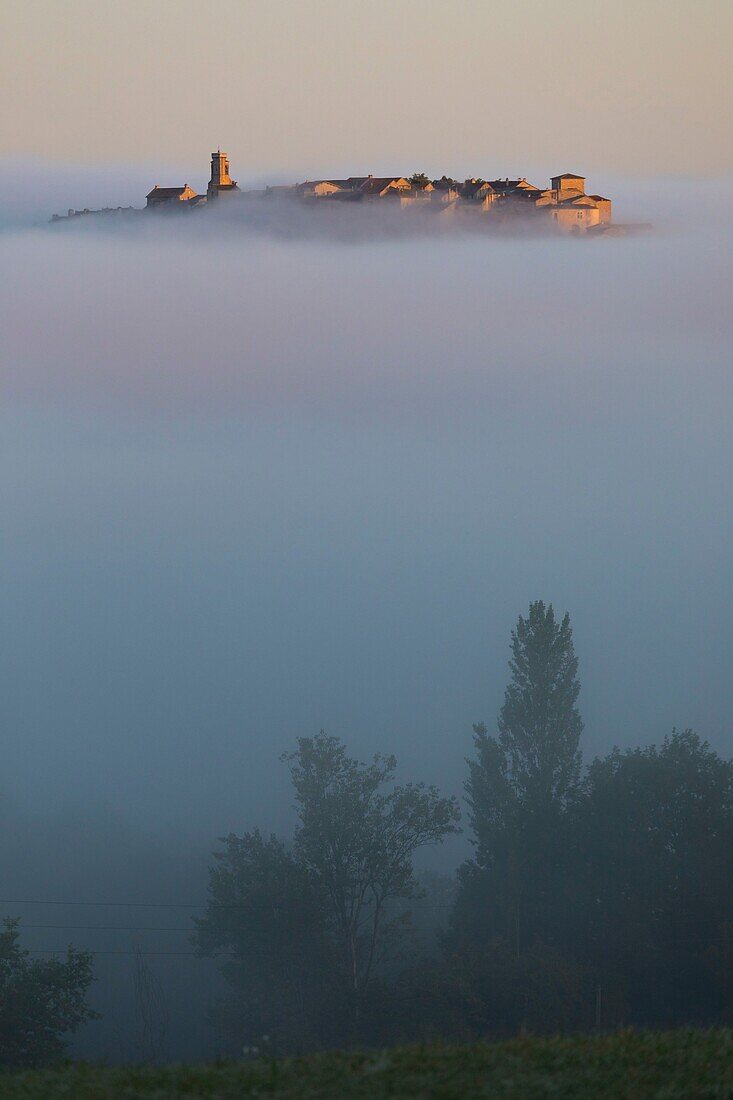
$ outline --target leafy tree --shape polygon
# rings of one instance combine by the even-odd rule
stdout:
[[[733,762],[722,759],[691,730],[674,731],[660,745],[611,753],[591,764],[575,819],[580,855],[575,891],[575,911],[584,923],[587,960],[624,992],[625,1017],[636,1022],[666,1023],[719,1018],[724,998],[723,980],[713,987],[709,980],[710,950],[720,943],[721,958],[725,956],[726,926],[733,912]]]
[[[218,1022],[236,1047],[255,1043],[265,1033],[279,1049],[304,1049],[322,1044],[335,1045],[371,1035],[386,1039],[385,1021],[396,1013],[390,985],[410,921],[405,904],[421,894],[413,869],[414,851],[456,832],[459,815],[456,799],[440,797],[436,789],[422,784],[394,785],[395,758],[377,756],[367,765],[350,758],[339,739],[324,734],[299,740],[295,751],[284,756],[290,767],[299,819],[291,849],[272,836],[267,840],[258,832],[226,837],[211,869],[207,913],[197,922],[196,943],[202,954],[225,954],[223,972],[233,993],[218,1011]]]
[[[86,952],[68,949],[65,959],[52,958],[31,960],[29,952],[21,947],[19,941],[19,919],[6,918],[0,937],[0,1068],[47,1065],[60,1059],[65,1053],[64,1035],[75,1031],[82,1023],[98,1017],[86,1004],[86,994],[93,979],[91,955]]]
[[[222,971],[232,993],[214,1012],[214,1022],[238,1055],[244,1046],[260,1046],[264,1034],[274,1049],[305,1050],[331,1038],[335,1043],[339,1037],[328,1024],[334,1017],[333,961],[324,926],[324,904],[316,882],[281,841],[255,830],[240,837],[232,834],[222,839],[223,849],[216,853],[209,874],[209,898],[205,916],[197,922],[195,941],[201,954],[222,956]]]
[[[423,189],[430,183],[429,179],[425,173],[421,172],[419,173],[415,173],[407,179],[413,188],[419,189]]]
[[[367,765],[348,757],[344,744],[323,732],[314,738],[299,738],[297,750],[285,756],[290,765],[299,819],[294,848],[297,858],[317,883],[326,900],[327,923],[340,963],[340,975],[356,1021],[365,995],[379,965],[385,961],[408,928],[409,913],[393,909],[396,902],[406,902],[419,894],[413,868],[414,853],[421,847],[442,842],[446,836],[458,831],[459,810],[455,799],[441,797],[436,787],[410,783],[383,789],[394,781],[396,758],[378,755]]]

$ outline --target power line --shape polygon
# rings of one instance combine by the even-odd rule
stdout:
[[[197,930],[193,926],[183,927],[135,926],[101,926],[54,924],[31,924],[24,922],[22,926],[23,930],[34,929],[79,931],[122,932],[136,932],[193,933]],[[229,933],[233,934],[241,931],[241,929],[222,929],[217,928],[216,932]]]
[[[13,905],[67,906],[146,908],[185,909],[200,909],[208,907],[209,902],[195,903],[148,902],[79,900],[2,899],[1,899],[0,906]],[[213,902],[215,910],[231,909],[238,910],[272,910],[279,907],[271,904],[248,902],[222,904]],[[453,907],[453,903],[435,903],[421,904],[419,899],[404,899],[412,902],[416,909],[444,909]]]
[[[80,900],[51,900],[29,899],[0,899],[0,905],[30,905],[53,906],[83,906],[106,907],[122,907],[137,908],[141,907],[154,908],[192,909],[206,908],[208,903],[187,903],[112,901]],[[221,908],[238,908],[251,907],[249,903],[240,903],[227,906],[217,906]],[[258,906],[262,909],[266,906]]]
[[[198,931],[194,926],[180,927],[138,926],[100,926],[53,924],[31,924],[23,922],[22,927],[23,932],[30,929],[99,932],[140,932],[181,933],[194,934]],[[213,925],[211,929],[204,929],[205,933],[225,934],[238,935],[247,930],[242,928],[221,928]]]
[[[158,956],[191,957],[213,960],[228,956],[217,955],[213,956],[202,956],[198,952],[174,951],[146,951],[124,950],[90,950],[83,948],[74,948],[75,952],[95,956],[101,955],[110,956]],[[34,948],[28,949],[28,954],[65,954],[69,951],[67,946],[54,948]],[[235,957],[231,955],[227,957]]]

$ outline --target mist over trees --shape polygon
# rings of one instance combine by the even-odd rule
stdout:
[[[21,946],[18,919],[6,918],[0,936],[0,1069],[42,1065],[57,1061],[66,1053],[65,1037],[96,1016],[86,1002],[86,995],[93,979],[91,957],[89,953],[69,948],[65,958],[31,959],[28,951]]]
[[[576,704],[580,686],[568,615],[558,623],[551,608],[535,602],[512,634],[511,678],[493,737],[482,724],[475,727],[476,757],[470,761],[466,791],[476,855],[459,869],[459,890],[443,944],[447,961],[438,978],[460,1000],[457,1022],[474,1033],[510,1034],[518,1029],[541,1031],[633,1024],[657,1026],[720,1020],[730,1009],[724,974],[733,898],[733,764],[720,758],[692,730],[674,731],[658,746],[609,753],[582,771],[579,745],[582,723]]]
[[[446,1037],[464,1038],[611,1028],[623,1025],[711,1024],[733,1020],[733,766],[691,730],[674,730],[658,745],[612,751],[583,766],[579,668],[569,616],[535,600],[512,631],[508,683],[495,724],[477,723],[465,781],[466,829],[473,850],[453,878],[419,870],[419,855],[461,831],[459,801],[421,782],[399,781],[396,757],[378,754],[366,763],[352,756],[341,739],[325,732],[302,738],[280,760],[289,770],[296,820],[290,837],[269,835],[256,828],[222,837],[212,859],[204,914],[192,922],[192,950],[220,967],[226,991],[207,1014],[202,995],[192,988],[191,1011],[207,1015],[220,1053],[237,1057]],[[67,957],[34,960],[20,947],[18,921],[9,921],[0,939],[0,1066],[47,1063],[64,1055],[64,1037],[95,1016],[87,998],[92,980],[92,955],[69,948]],[[165,985],[136,946],[132,1027],[139,1058],[152,1062],[166,1059],[171,1019]]]
[[[370,1032],[384,1008],[386,968],[399,956],[412,927],[408,905],[419,893],[412,860],[417,849],[438,843],[458,829],[459,811],[455,798],[441,798],[436,788],[418,784],[394,784],[396,758],[377,755],[369,765],[348,757],[344,744],[323,732],[314,738],[299,738],[297,750],[284,756],[290,768],[299,819],[290,852],[275,838],[264,839],[258,832],[226,838],[211,873],[209,909],[198,923],[198,942],[202,952],[229,946],[238,962],[226,964],[225,975],[236,992],[222,1016],[228,1030],[241,1029],[242,1005],[271,1002],[260,1019],[249,1020],[257,1035],[277,1036],[281,1043],[303,1046],[307,1038],[357,1041]],[[250,966],[251,954],[269,960],[265,974]],[[251,929],[259,927],[258,950],[252,952]]]
[[[286,760],[290,765],[300,821],[290,844],[255,833],[227,837],[211,871],[209,908],[197,931],[199,950],[230,949],[235,955],[223,967],[233,993],[215,1020],[233,1041],[264,1034],[279,1050],[451,1035],[464,1037],[619,1026],[717,1022],[731,1013],[733,767],[690,730],[674,731],[659,746],[612,752],[582,768],[578,664],[569,617],[536,600],[511,634],[510,681],[493,731],[477,723],[465,790],[474,855],[459,867],[456,887],[416,957],[408,903],[417,904],[413,855],[423,843],[437,843],[457,828],[457,806],[433,790],[409,785],[381,793],[393,779],[396,760],[378,757],[368,766],[352,760],[340,740],[324,735],[302,739]],[[428,886],[422,916],[431,908]]]

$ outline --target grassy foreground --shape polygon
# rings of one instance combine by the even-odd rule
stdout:
[[[733,1099],[733,1030],[661,1032],[622,1032],[606,1036],[553,1039],[525,1038],[499,1043],[394,1048],[383,1052],[328,1054],[282,1061],[155,1068],[100,1068],[83,1064],[53,1071],[32,1071],[0,1075],[1,1100],[106,1100],[110,1098],[207,1098],[213,1100],[254,1097],[281,1100],[416,1098],[467,1100],[478,1098],[522,1100],[646,1100]]]

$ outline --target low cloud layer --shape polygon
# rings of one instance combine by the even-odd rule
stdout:
[[[279,828],[290,816],[278,753],[298,736],[327,726],[360,752],[394,749],[410,772],[460,792],[472,721],[495,717],[505,680],[509,629],[530,598],[541,597],[572,613],[581,665],[587,752],[660,736],[673,724],[694,726],[723,748],[730,734],[730,499],[722,472],[730,467],[730,229],[711,186],[660,208],[653,185],[618,190],[627,220],[655,220],[655,233],[622,241],[490,240],[440,235],[392,239],[383,224],[374,239],[211,221],[18,227],[0,237],[4,281],[0,491],[6,530],[0,608],[5,626],[3,722],[7,740],[5,788],[30,805],[54,806],[94,799],[147,826],[210,837],[255,823]]]

